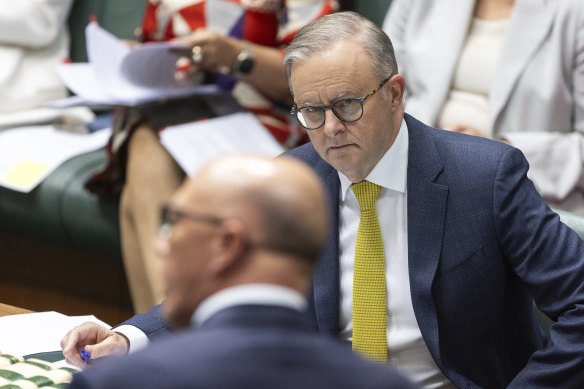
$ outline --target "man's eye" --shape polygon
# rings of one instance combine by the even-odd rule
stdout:
[[[319,111],[322,109],[319,107],[312,107],[308,106],[310,107],[305,107],[302,109],[306,111],[304,112],[311,114],[309,113],[314,113]]]
[[[344,99],[337,102],[336,105],[340,107],[345,107],[353,105],[353,104],[355,100],[350,98],[348,99]]]

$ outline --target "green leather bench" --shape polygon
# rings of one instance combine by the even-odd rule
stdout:
[[[84,184],[91,175],[105,165],[107,157],[105,150],[99,150],[73,158],[62,165],[30,193],[21,193],[0,187],[0,230],[24,236],[46,240],[84,251],[88,250],[99,253],[118,261],[121,259],[118,221],[118,198],[99,198],[85,190]],[[140,25],[146,0],[121,1],[117,0],[76,0],[69,18],[69,25],[71,33],[71,59],[76,62],[87,61],[84,34],[84,29],[91,17],[95,17],[103,27],[120,37],[128,39],[133,38],[134,27]]]

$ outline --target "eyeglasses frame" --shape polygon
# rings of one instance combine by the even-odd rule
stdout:
[[[170,204],[165,204],[161,207],[160,214],[160,218],[159,235],[163,237],[167,237],[171,235],[174,228],[181,219],[187,219],[196,222],[203,223],[215,226],[219,226],[224,222],[223,218],[198,212],[181,210],[171,206]],[[177,218],[171,222],[170,219],[174,219],[175,216]],[[173,215],[173,218],[168,216]]]
[[[291,109],[290,114],[295,116],[299,123],[302,127],[308,130],[316,130],[320,128],[325,124],[326,120],[326,115],[323,115],[323,119],[322,123],[318,126],[313,128],[305,127],[302,123],[298,118],[298,113],[301,109],[306,108],[316,108],[320,110],[325,113],[327,109],[331,109],[335,116],[342,122],[350,123],[355,122],[361,119],[364,113],[364,104],[367,99],[372,96],[376,93],[390,80],[392,76],[390,76],[383,80],[375,89],[365,96],[360,98],[350,98],[342,99],[338,100],[332,104],[328,105],[316,106],[308,106],[298,107],[295,103]],[[337,113],[334,108],[335,105],[346,100],[350,100],[359,102],[361,106],[361,115],[357,118],[353,120],[346,120],[340,117]]]

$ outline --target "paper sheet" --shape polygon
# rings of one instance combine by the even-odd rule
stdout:
[[[79,134],[66,132],[56,129],[51,125],[44,126],[24,127],[0,132],[0,185],[21,192],[29,192],[61,164],[72,157],[103,147],[108,142],[111,130],[101,130],[91,134]]]
[[[181,167],[188,175],[192,175],[205,163],[213,158],[228,154],[247,154],[264,155],[270,157],[275,157],[284,151],[283,147],[277,143],[268,131],[256,118],[252,113],[237,113],[217,118],[169,127],[161,132],[161,142]]]
[[[57,72],[65,85],[88,105],[120,105],[133,106],[157,100],[173,98],[201,93],[218,92],[217,86],[201,86],[193,79],[178,81],[175,77],[176,61],[189,47],[168,42],[147,43],[132,49],[116,37],[94,23],[90,23],[86,29],[87,50],[89,62],[58,65]],[[79,103],[79,100],[66,99],[53,102],[50,106],[57,107],[72,106]]]
[[[34,313],[15,315],[0,317],[0,352],[24,356],[31,354],[61,350],[60,341],[67,332],[76,326],[86,322],[94,322],[108,328],[112,327],[93,316],[68,316],[55,312],[40,312]]]

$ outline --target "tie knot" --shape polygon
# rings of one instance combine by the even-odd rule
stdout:
[[[367,210],[375,208],[375,203],[379,196],[381,190],[381,186],[368,181],[361,181],[363,182],[351,184],[351,187],[356,197],[360,207],[361,211]]]

